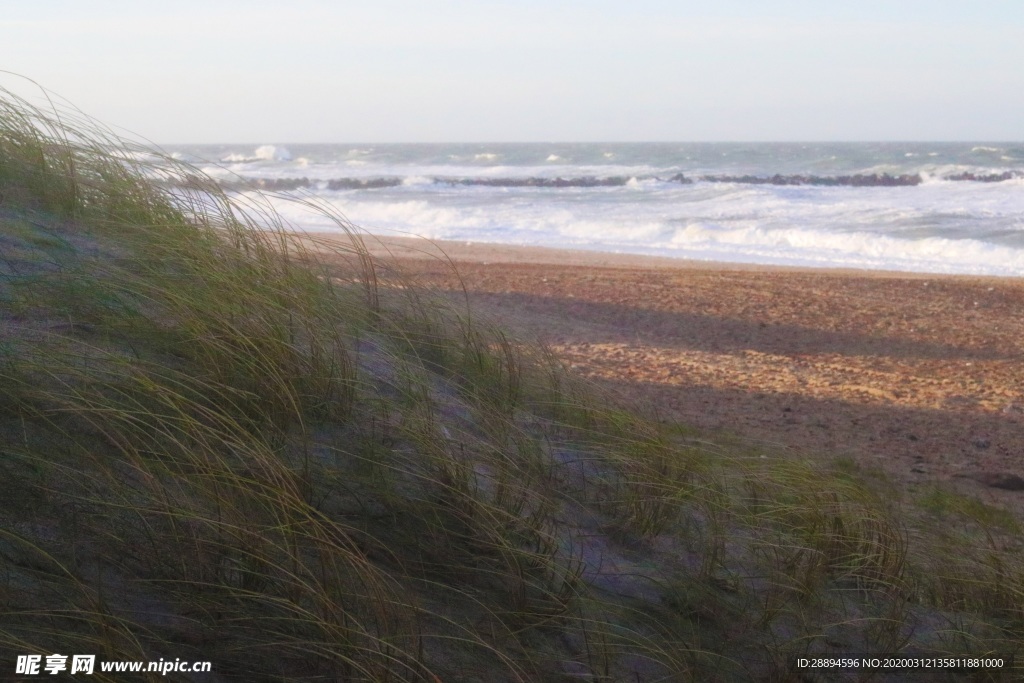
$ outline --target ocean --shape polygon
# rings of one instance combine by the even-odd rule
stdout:
[[[529,245],[731,262],[1005,276],[1024,276],[1024,143],[886,143],[711,143],[331,144],[169,146],[166,151],[198,166],[240,193],[253,183],[267,190],[297,193],[328,206],[368,233],[485,243]],[[338,226],[298,204],[277,198],[271,200],[284,219],[304,230],[336,230]]]

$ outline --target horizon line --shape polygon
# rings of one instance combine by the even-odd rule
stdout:
[[[181,146],[222,145],[399,145],[637,145],[662,144],[852,144],[1024,144],[1024,138],[1015,140],[973,139],[845,139],[785,140],[642,140],[635,141],[617,140],[528,140],[508,141],[486,140],[411,141],[363,140],[319,141],[266,141],[164,142],[154,142],[160,146],[177,145]]]

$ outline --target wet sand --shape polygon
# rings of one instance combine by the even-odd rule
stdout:
[[[461,293],[463,286],[475,308],[522,334],[540,338],[578,371],[640,403],[662,418],[760,443],[777,444],[801,457],[848,457],[868,467],[880,467],[911,488],[939,479],[996,501],[1021,503],[1024,493],[1008,490],[1024,472],[1024,279],[750,266],[508,246],[369,238],[371,251],[400,266],[423,284]]]

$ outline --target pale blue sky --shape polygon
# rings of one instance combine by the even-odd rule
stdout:
[[[0,68],[33,78],[106,123],[118,125],[162,143],[207,142],[564,141],[711,140],[1024,140],[1024,0],[769,0],[461,1],[355,0],[178,0],[172,1],[0,0]]]

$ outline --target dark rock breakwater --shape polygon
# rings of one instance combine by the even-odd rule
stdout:
[[[709,183],[783,186],[870,187],[894,187],[917,186],[926,181],[921,174],[897,174],[879,173],[824,176],[807,174],[741,175],[709,175],[687,176],[681,172],[666,178],[655,176],[620,176],[540,177],[536,176],[516,177],[431,177],[411,184],[421,185],[468,186],[507,188],[582,188],[623,187],[633,182],[650,181],[680,184]],[[242,178],[220,181],[225,189],[241,191],[248,189],[285,192],[308,188],[336,191],[347,190],[366,190],[390,188],[407,184],[407,178],[399,176],[345,177],[319,180],[306,178]],[[994,183],[1024,178],[1024,171],[1013,170],[1000,173],[982,173],[964,172],[941,177],[944,181]]]

